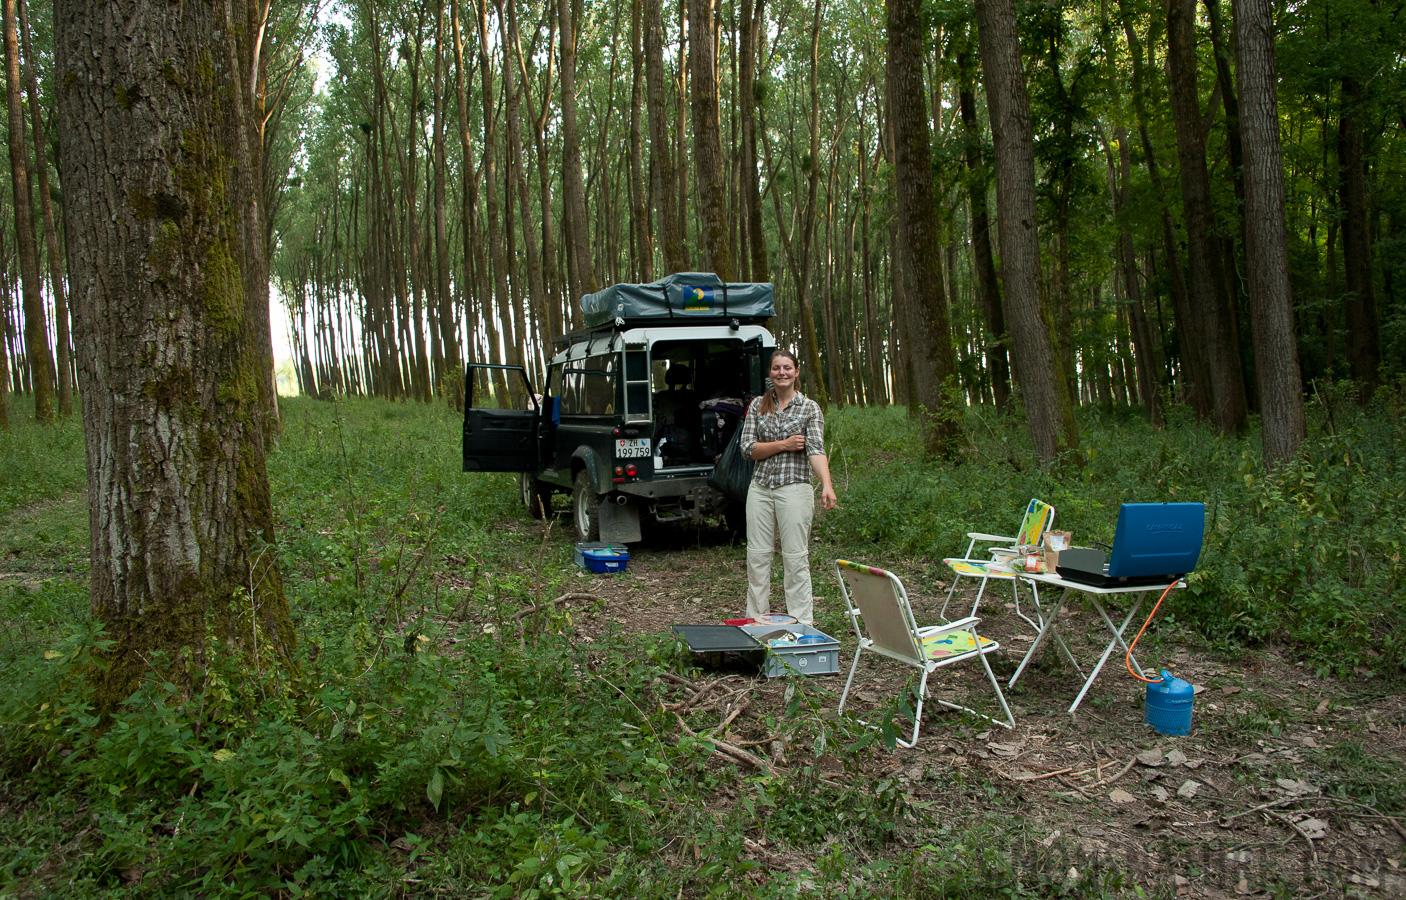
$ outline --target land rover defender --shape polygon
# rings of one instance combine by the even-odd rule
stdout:
[[[470,367],[507,368],[520,375],[527,390],[527,409],[473,408],[473,372],[469,372],[463,443],[463,471],[519,472],[521,499],[535,517],[550,509],[554,492],[570,492],[576,540],[629,542],[641,540],[641,522],[673,522],[721,514],[735,531],[742,526],[742,506],[707,484],[714,465],[740,425],[747,403],[764,389],[765,365],[776,342],[764,324],[775,313],[771,284],[724,284],[712,273],[676,274],[649,285],[619,284],[581,298],[586,326],[556,338],[544,388],[536,393],[523,368],[474,364]]]

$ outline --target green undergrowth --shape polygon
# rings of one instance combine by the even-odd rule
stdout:
[[[269,461],[282,564],[298,637],[295,668],[252,672],[208,646],[213,663],[196,697],[152,680],[105,723],[93,717],[88,686],[105,638],[88,620],[86,572],[36,563],[21,534],[39,511],[84,507],[82,438],[70,421],[47,431],[25,423],[0,440],[5,485],[0,514],[0,583],[0,889],[0,896],[154,896],[789,897],[1105,897],[1160,891],[1155,877],[1137,879],[1069,850],[1026,846],[1019,809],[993,786],[945,769],[926,773],[968,814],[957,822],[869,764],[885,736],[831,716],[830,684],[797,682],[785,700],[793,733],[790,771],[774,776],[710,762],[711,747],[664,710],[668,673],[690,674],[675,641],[611,632],[582,640],[571,605],[526,611],[580,587],[560,525],[546,537],[518,505],[514,476],[460,473],[460,418],[442,408],[378,401],[283,401],[283,438]],[[1199,574],[1168,615],[1224,645],[1286,637],[1321,669],[1367,666],[1385,674],[1399,664],[1399,549],[1402,502],[1400,394],[1388,390],[1366,411],[1331,396],[1313,404],[1310,440],[1301,459],[1266,479],[1253,440],[1228,440],[1184,419],[1155,432],[1131,415],[1085,414],[1082,466],[1067,462],[1054,474],[1032,468],[1021,421],[972,410],[965,423],[973,444],[960,466],[922,460],[904,410],[831,410],[828,435],[842,509],[821,519],[817,560],[833,553],[873,561],[954,555],[971,528],[1012,530],[1030,496],[1049,498],[1075,538],[1109,539],[1121,500],[1204,499],[1212,522]],[[68,556],[87,552],[83,524],[69,513],[51,539]],[[1328,787],[1357,797],[1371,788],[1368,768],[1344,765]],[[741,549],[718,546],[720,565],[739,562]],[[8,475],[42,469],[33,482],[15,486]]]
[[[106,640],[88,618],[86,574],[34,569],[26,554],[6,555],[6,570],[25,574],[0,584],[0,896],[139,897],[381,897],[444,894],[475,897],[1099,897],[1136,895],[1124,875],[1076,855],[1025,846],[1015,811],[986,785],[939,771],[947,798],[966,796],[976,814],[957,825],[863,762],[886,736],[832,716],[828,686],[798,682],[786,696],[794,763],[784,775],[749,773],[712,761],[713,748],[664,709],[668,673],[692,674],[679,644],[665,637],[607,633],[580,640],[569,605],[514,615],[579,587],[560,528],[546,539],[518,506],[513,476],[467,476],[459,472],[459,418],[440,408],[357,400],[326,403],[284,400],[282,441],[268,461],[286,586],[298,636],[294,668],[252,672],[215,643],[205,649],[211,664],[196,696],[152,679],[106,721],[94,716],[89,685]],[[79,491],[83,464],[81,440],[48,457],[49,479],[10,492],[0,522],[4,528]],[[71,554],[87,550],[84,530],[70,527],[54,537]],[[785,855],[778,870],[757,863],[761,845]],[[819,768],[826,753],[846,770],[841,780]],[[43,436],[22,432],[18,445],[33,447]]]
[[[1361,667],[1381,675],[1398,675],[1406,661],[1406,593],[1403,589],[1406,506],[1406,382],[1382,389],[1364,409],[1331,385],[1316,391],[1308,406],[1309,435],[1298,457],[1266,476],[1256,433],[1240,439],[1222,436],[1175,408],[1168,427],[1154,430],[1132,411],[1082,411],[1080,450],[1047,471],[1033,466],[1024,420],[973,410],[966,421],[970,444],[961,464],[911,463],[922,446],[903,409],[833,411],[827,421],[834,473],[841,488],[841,509],[821,526],[822,539],[847,553],[940,558],[963,553],[971,529],[1013,535],[1028,499],[1038,496],[1057,507],[1055,528],[1071,532],[1076,546],[1111,539],[1122,502],[1202,501],[1207,507],[1207,530],[1200,562],[1186,592],[1169,599],[1162,615],[1189,624],[1222,649],[1278,641],[1289,643],[1320,672],[1345,675]]]

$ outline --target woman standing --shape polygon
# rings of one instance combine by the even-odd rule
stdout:
[[[813,625],[812,592],[808,555],[814,508],[812,474],[821,481],[823,508],[832,510],[837,502],[824,449],[824,419],[819,405],[797,391],[798,360],[790,351],[777,349],[770,358],[770,377],[773,385],[747,411],[740,441],[743,455],[756,462],[747,500],[747,544],[748,590],[746,616],[753,618],[768,613],[773,546],[779,533],[784,573],[784,589],[788,614],[802,624]]]

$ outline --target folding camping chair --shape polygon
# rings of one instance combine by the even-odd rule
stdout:
[[[992,568],[992,564],[1001,562],[998,556],[1013,556],[1021,549],[1039,547],[1045,531],[1053,525],[1055,508],[1037,499],[1031,499],[1022,520],[1017,536],[1011,537],[979,532],[969,532],[970,544],[962,558],[947,558],[943,560],[954,572],[951,586],[939,615],[943,619],[960,580],[964,578],[980,578],[981,583],[969,614],[975,616],[988,581],[992,579],[1011,581],[1017,615],[1039,632],[1043,621],[1039,611],[1038,587],[1031,584],[1038,622],[1025,615],[1020,606],[1019,582],[1009,570],[1000,567]],[[989,559],[975,558],[974,551],[977,543],[988,544]]]
[[[842,713],[861,655],[867,650],[922,670],[912,737],[909,741],[897,740],[900,747],[911,748],[917,742],[929,676],[939,668],[974,659],[980,660],[1005,715],[1005,722],[969,708],[935,698],[937,703],[947,708],[967,711],[1007,728],[1014,728],[1014,719],[986,657],[1000,648],[997,642],[977,635],[979,619],[973,616],[940,626],[918,627],[901,580],[885,570],[837,559],[835,569],[852,625],[858,638],[858,646],[837,712]]]

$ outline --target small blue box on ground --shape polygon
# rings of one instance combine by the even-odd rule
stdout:
[[[1189,682],[1173,677],[1168,671],[1162,671],[1162,681],[1148,684],[1144,712],[1144,721],[1160,733],[1168,735],[1186,735],[1190,732],[1194,698],[1194,688]]]
[[[615,574],[625,571],[629,561],[629,553],[622,550],[606,549],[589,549],[582,552],[585,566],[590,572]]]
[[[577,542],[574,546],[574,560],[577,567],[587,568],[585,556],[586,551],[599,550],[612,551],[624,555],[628,560],[628,552],[626,544],[603,542]]]

